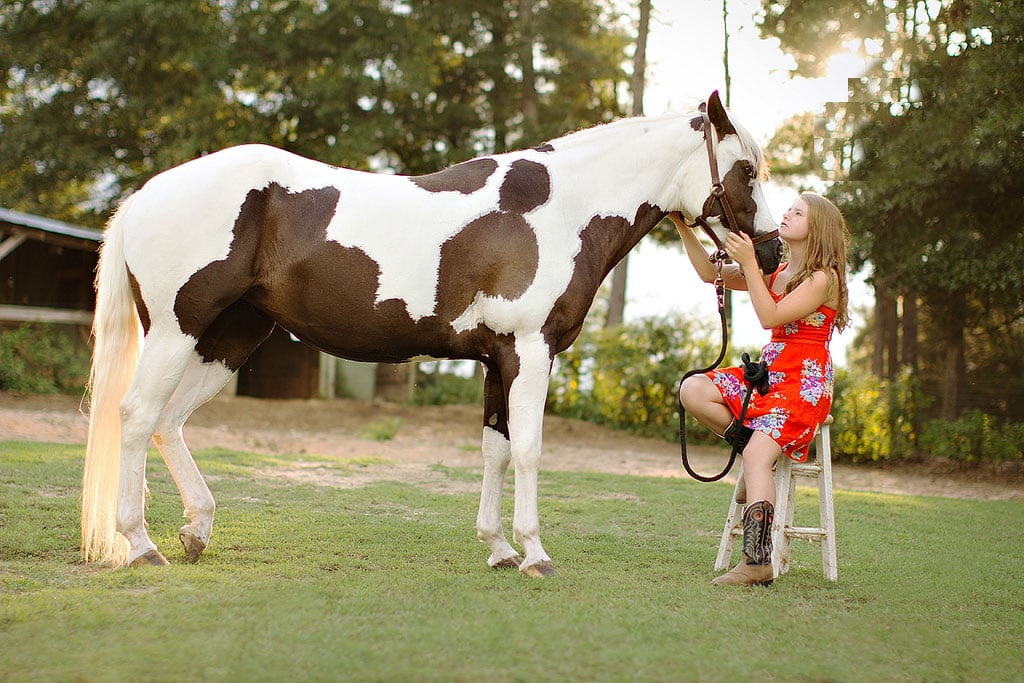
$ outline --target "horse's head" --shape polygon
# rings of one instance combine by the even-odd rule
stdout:
[[[750,134],[732,119],[715,91],[701,107],[698,116],[691,120],[691,126],[704,136],[710,180],[710,191],[696,220],[720,248],[729,231],[744,232],[755,241],[755,251],[762,272],[770,273],[777,269],[782,255],[782,244],[762,191],[762,182],[767,178],[766,167],[760,149]]]

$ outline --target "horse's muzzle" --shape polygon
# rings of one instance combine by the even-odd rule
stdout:
[[[755,254],[762,273],[769,274],[775,272],[781,262],[783,251],[783,247],[781,239],[777,238],[755,245]]]

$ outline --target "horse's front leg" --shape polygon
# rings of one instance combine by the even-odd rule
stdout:
[[[513,540],[524,548],[525,557],[519,568],[522,573],[536,577],[550,576],[556,573],[550,558],[541,545],[538,508],[538,480],[542,443],[543,414],[551,363],[547,345],[538,332],[535,339],[517,340],[516,351],[520,362],[518,374],[512,382],[509,392],[509,431],[515,478],[515,498],[513,524]]]
[[[508,438],[494,427],[488,425],[483,428],[482,448],[484,470],[480,502],[476,525],[478,539],[492,550],[487,564],[495,569],[510,568],[518,568],[522,561],[522,557],[507,541],[501,520],[501,503],[504,478],[511,459],[511,447]],[[507,429],[507,421],[500,428]],[[497,413],[488,413],[492,416]]]

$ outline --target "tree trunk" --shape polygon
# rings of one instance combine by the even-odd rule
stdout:
[[[916,376],[919,368],[918,312],[918,304],[916,296],[911,292],[903,296],[902,320],[901,324],[902,330],[902,345],[901,364],[905,367],[909,367],[912,374]]]
[[[518,0],[519,18],[520,48],[519,50],[520,64],[522,72],[522,85],[521,108],[524,119],[523,130],[526,146],[540,144],[540,140],[536,139],[539,134],[539,101],[536,85],[536,76],[533,59],[533,53],[536,40],[534,29],[533,12],[533,0]]]
[[[632,98],[631,115],[640,117],[643,113],[643,100],[645,84],[646,50],[651,9],[651,0],[641,0],[639,8],[640,12],[636,49],[633,62],[633,72],[630,83]],[[629,257],[628,253],[613,269],[607,316],[605,323],[605,327],[614,327],[623,324],[626,298],[626,288]]]
[[[875,316],[874,345],[872,361],[872,372],[877,376],[891,380],[895,378],[898,371],[897,354],[898,346],[896,300],[888,287],[880,283],[875,284]]]
[[[943,384],[941,410],[941,418],[948,421],[955,420],[960,416],[963,405],[962,398],[962,389],[966,379],[964,325],[964,303],[960,297],[950,297],[947,310],[948,314],[942,326],[944,351]]]

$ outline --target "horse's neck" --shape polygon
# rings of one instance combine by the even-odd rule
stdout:
[[[580,184],[580,190],[594,201],[594,211],[605,214],[615,213],[632,219],[635,212],[645,204],[667,211],[678,209],[686,167],[693,165],[689,160],[696,159],[702,165],[695,168],[705,169],[707,162],[703,155],[703,137],[688,124],[692,116],[673,114],[660,117],[627,119],[572,135],[561,141],[553,141],[554,152],[551,164],[558,172]],[[706,193],[707,187],[699,191]]]

